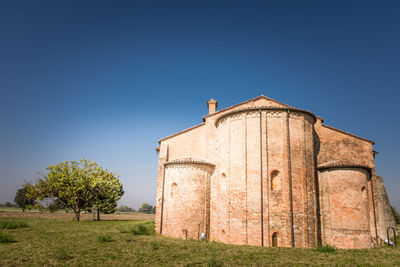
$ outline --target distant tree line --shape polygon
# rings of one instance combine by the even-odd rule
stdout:
[[[142,203],[141,207],[137,210],[139,212],[143,212],[149,214],[155,214],[156,209],[155,206],[150,205],[147,203]],[[136,210],[127,206],[123,205],[117,208],[116,207],[116,211],[123,212],[135,212]]]
[[[138,211],[140,212],[144,212],[148,214],[155,214],[156,210],[156,207],[148,204],[149,203],[143,203],[139,209]]]
[[[121,212],[135,212],[135,209],[132,208],[125,205],[123,205],[118,207],[117,206],[116,211]]]
[[[14,208],[18,207],[18,205],[14,203],[8,202],[4,202],[6,203],[0,203],[0,207],[3,207]]]

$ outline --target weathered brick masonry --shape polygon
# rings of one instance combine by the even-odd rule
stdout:
[[[271,246],[315,247],[320,244],[328,244],[343,248],[369,248],[381,242],[388,226],[395,226],[382,178],[375,175],[373,142],[323,124],[323,120],[310,112],[295,108],[263,96],[217,111],[217,102],[213,100],[208,101],[209,114],[203,118],[203,123],[160,140],[157,192],[156,232],[167,236],[189,239],[199,239],[203,232],[208,239],[226,243]]]

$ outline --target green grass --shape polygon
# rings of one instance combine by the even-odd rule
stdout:
[[[327,245],[323,246],[321,246],[316,248],[317,251],[320,252],[329,253],[333,253],[337,251],[337,248],[333,246]]]
[[[194,240],[182,240],[169,238],[156,235],[134,235],[131,230],[139,224],[153,226],[152,222],[145,223],[138,221],[100,221],[96,222],[86,221],[79,222],[53,219],[25,219],[29,227],[13,229],[5,229],[0,232],[12,236],[17,242],[5,244],[0,244],[0,266],[120,266],[247,266],[336,266],[400,266],[400,249],[385,247],[361,250],[346,250],[336,249],[334,253],[322,252],[314,248],[271,248],[247,246],[230,245],[214,242],[205,242]],[[112,238],[112,242],[100,241],[100,236]]]
[[[6,220],[0,220],[0,229],[12,229],[28,227],[28,224],[24,221]]]
[[[155,226],[154,221],[148,221],[146,222],[138,223],[130,226],[126,226],[120,227],[117,228],[120,233],[130,233],[136,236],[141,235],[149,235],[147,236],[155,235]]]
[[[132,227],[131,227],[129,232],[133,234],[134,235],[146,235],[150,236],[151,235],[155,235],[155,227],[154,222],[148,222],[144,223],[141,223],[137,224]]]
[[[102,243],[107,242],[112,242],[113,240],[111,236],[109,235],[100,235],[99,237],[98,235],[98,241],[100,242],[104,242]]]
[[[0,232],[0,243],[11,243],[15,242],[15,239],[9,234],[2,232]]]

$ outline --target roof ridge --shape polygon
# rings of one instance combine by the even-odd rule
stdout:
[[[263,95],[262,93],[262,95],[255,97],[245,101],[239,103],[225,108],[217,111],[211,114],[206,114],[208,115],[203,116],[203,121],[205,121],[205,118],[209,117],[222,112],[230,109],[247,103],[253,101],[260,99],[265,99],[271,101],[272,101],[278,104],[283,105],[286,107],[292,108],[296,109],[296,108],[284,103],[280,102],[276,100]]]
[[[352,136],[352,137],[360,139],[365,141],[370,142],[373,144],[375,144],[375,142],[366,138],[361,137],[351,133],[345,131],[331,126],[323,123],[321,123],[321,125],[332,130],[334,130],[342,133],[345,134]]]

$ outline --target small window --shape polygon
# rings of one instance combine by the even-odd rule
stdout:
[[[176,189],[177,185],[178,184],[174,183],[171,185],[171,194],[170,192],[171,198],[175,193]]]
[[[279,171],[275,170],[271,172],[271,190],[277,190],[281,189],[279,187],[280,183],[279,178]]]
[[[226,178],[226,174],[224,173],[222,173],[221,176],[222,178]]]
[[[363,188],[362,186],[361,193],[362,191],[363,200],[366,201],[367,199],[367,191],[365,185]]]
[[[277,247],[278,245],[278,234],[276,231],[274,234],[273,232],[272,239],[272,247]]]
[[[366,191],[366,187],[364,187],[366,186],[362,187],[361,191],[364,192]]]

